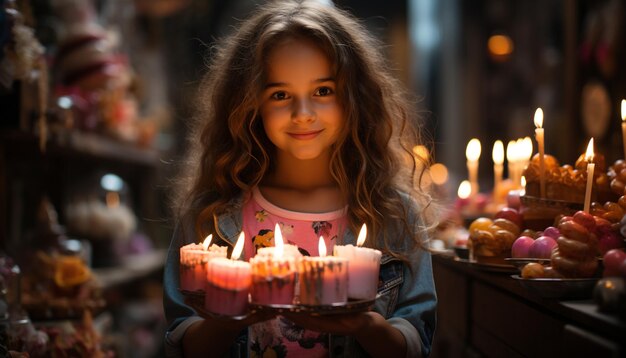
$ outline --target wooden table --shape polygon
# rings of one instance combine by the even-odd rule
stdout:
[[[596,304],[591,300],[562,301],[551,299],[544,299],[525,289],[515,280],[510,277],[512,273],[488,271],[483,267],[441,256],[433,256],[433,268],[439,302],[438,309],[438,326],[436,331],[432,357],[622,357],[626,355],[626,323],[615,316],[598,312]]]

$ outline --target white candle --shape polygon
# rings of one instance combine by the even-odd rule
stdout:
[[[312,257],[304,256],[297,262],[300,291],[299,300],[301,304],[308,305],[324,305],[342,303],[347,302],[348,270],[348,261],[344,258],[338,257],[326,256],[326,248],[323,237],[319,237],[319,257]]]
[[[202,244],[188,244],[180,248],[180,265],[179,269],[180,277],[180,289],[190,291],[205,290],[207,271],[207,263],[213,258],[222,257],[226,257],[228,248],[215,245],[210,246],[212,235],[208,235]]]
[[[591,138],[588,145],[585,156],[585,160],[587,161],[587,179],[585,195],[584,204],[584,212],[589,213],[591,199],[591,195],[594,178],[594,172],[595,164],[592,162],[594,154],[593,147],[593,138]]]
[[[375,299],[377,293],[378,285],[380,262],[382,254],[379,250],[361,247],[364,243],[367,235],[367,228],[364,223],[357,238],[357,246],[350,245],[335,245],[334,250],[335,256],[345,258],[349,261],[348,272],[348,297],[352,299],[357,299],[366,300]]]
[[[498,193],[501,184],[503,172],[504,152],[504,148],[502,140],[496,140],[493,147],[492,152],[492,157],[494,164],[494,187],[493,191],[495,199],[499,196],[495,195]]]
[[[621,105],[621,109],[622,127],[623,141],[624,157],[626,160],[626,100],[622,98]]]
[[[516,167],[515,162],[515,149],[516,141],[512,140],[508,142],[506,150],[506,156],[508,164],[507,166],[508,170],[508,174],[509,178],[513,181],[514,184],[517,183]]]
[[[544,129],[542,128],[543,120],[543,112],[541,108],[537,108],[534,117],[534,123],[537,127],[535,130],[535,137],[538,144],[538,147],[540,159],[540,197],[545,199],[546,189],[546,184],[545,163],[544,156],[545,152],[544,145]]]
[[[209,311],[217,314],[233,316],[245,314],[248,309],[248,298],[251,285],[251,270],[250,263],[241,261],[237,261],[241,255],[245,241],[245,234],[241,232],[230,259],[222,258],[216,258],[209,261],[208,266],[205,300],[205,308]]]
[[[271,255],[265,253],[261,255],[257,255],[250,259],[252,278],[251,298],[254,303],[267,305],[276,304],[292,304],[294,299],[296,278],[295,271],[295,260],[296,256],[292,253],[287,255],[284,249],[285,247],[278,222],[275,227],[274,236],[275,247],[267,247],[263,249],[272,249]]]
[[[468,143],[466,150],[467,168],[468,166],[469,179],[472,189],[472,196],[476,195],[479,191],[478,178],[478,170],[479,160],[481,152],[481,145],[479,140],[473,137]]]

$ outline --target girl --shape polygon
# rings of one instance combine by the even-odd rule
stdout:
[[[308,1],[284,1],[264,6],[218,49],[208,75],[201,88],[203,108],[192,137],[188,181],[183,181],[179,221],[169,252],[164,278],[166,315],[170,326],[166,335],[166,346],[170,355],[201,356],[229,355],[324,356],[425,356],[429,354],[435,326],[436,300],[429,253],[424,248],[425,232],[424,209],[429,198],[414,183],[419,176],[410,149],[418,140],[410,114],[411,107],[388,72],[377,44],[354,18],[345,12],[330,6]],[[246,260],[254,255],[256,248],[273,245],[274,223],[280,223],[286,241],[297,245],[303,254],[316,256],[319,235],[323,236],[330,251],[335,243],[347,244],[355,242],[354,232],[365,222],[368,227],[370,245],[383,251],[379,284],[379,296],[372,311],[342,315],[308,316],[289,314],[273,318],[254,313],[242,320],[224,320],[198,316],[178,291],[179,248],[187,243],[199,241],[210,233],[232,247],[242,229],[246,234]]]

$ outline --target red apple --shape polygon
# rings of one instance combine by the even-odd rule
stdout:
[[[609,231],[605,233],[598,237],[599,241],[599,248],[602,255],[613,249],[624,248],[624,242],[621,236],[613,231]]]
[[[594,216],[590,214],[583,211],[579,211],[574,214],[573,219],[575,222],[585,227],[590,232],[594,232],[596,223]]]
[[[511,253],[513,258],[526,258],[530,257],[529,254],[529,249],[533,244],[535,240],[528,236],[521,236],[515,240],[513,244],[511,249]]]
[[[556,240],[548,236],[541,236],[535,240],[529,249],[529,257],[536,258],[543,258],[550,259],[552,251],[557,245]]]
[[[501,218],[506,219],[514,223],[519,227],[517,228],[522,228],[523,224],[523,219],[521,214],[515,209],[509,207],[505,207],[501,209],[495,214],[495,219]]]
[[[543,235],[541,236],[547,236],[551,237],[556,240],[560,236],[560,232],[559,231],[556,227],[550,226],[543,231]]]
[[[626,260],[626,252],[620,249],[613,249],[606,252],[603,257],[604,265],[604,270],[603,277],[614,276],[619,276],[620,267]]]

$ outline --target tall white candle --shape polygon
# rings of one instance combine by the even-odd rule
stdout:
[[[478,178],[478,170],[479,160],[481,152],[481,145],[479,140],[473,137],[468,143],[466,150],[466,155],[469,179],[472,189],[472,196],[476,195],[479,191]]]
[[[494,164],[494,186],[493,190],[494,194],[494,198],[499,197],[496,195],[499,191],[501,184],[503,172],[504,152],[504,148],[502,140],[496,140],[493,147],[492,152],[492,157]]]
[[[623,143],[624,155],[624,159],[626,159],[626,100],[622,98],[621,105],[621,111],[622,125]]]
[[[538,144],[538,147],[540,159],[540,197],[545,199],[546,189],[546,184],[545,163],[544,156],[545,152],[544,147],[544,129],[542,128],[543,120],[543,112],[541,108],[537,108],[534,117],[534,123],[536,126],[535,133],[535,137]]]
[[[515,147],[516,143],[513,139],[507,143],[506,153],[508,173],[509,178],[513,181],[514,184],[518,182],[517,180],[515,160]]]
[[[584,204],[584,212],[589,213],[591,199],[591,195],[594,178],[594,174],[595,164],[592,162],[594,154],[593,147],[593,138],[591,138],[588,145],[586,152],[585,159],[587,162],[587,179],[585,195]]]

